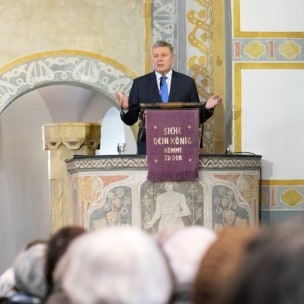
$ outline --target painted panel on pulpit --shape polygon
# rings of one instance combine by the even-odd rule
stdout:
[[[102,204],[97,205],[93,206],[89,212],[89,230],[94,230],[100,227],[105,226],[123,226],[125,225],[132,226],[132,189],[128,186],[112,186],[108,191]]]
[[[204,225],[204,213],[203,208],[204,194],[202,185],[198,182],[173,182],[153,183],[146,181],[141,186],[141,228],[150,233],[155,233],[162,229],[174,226],[175,227],[181,227],[189,225]]]
[[[250,215],[252,211],[247,201],[238,199],[238,196],[233,187],[231,187],[224,185],[215,185],[212,190],[212,206],[213,224],[213,228],[216,230],[222,229],[224,227],[229,226],[233,226],[248,225],[252,222]]]
[[[212,188],[212,205],[213,229],[217,230],[227,226],[252,225],[258,222],[259,180],[258,176],[252,172],[248,172],[245,174],[235,172],[235,174],[217,174],[213,176],[214,180]]]

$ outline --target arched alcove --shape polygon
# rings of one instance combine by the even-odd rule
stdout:
[[[15,61],[0,69],[0,201],[1,243],[6,245],[6,254],[0,264],[7,265],[12,263],[11,258],[28,242],[37,238],[46,238],[49,234],[49,227],[50,217],[49,210],[48,151],[43,151],[42,136],[42,124],[50,122],[78,121],[101,122],[108,112],[119,108],[113,96],[116,90],[129,91],[133,79],[136,75],[125,67],[108,58],[90,53],[74,51],[58,51],[28,56]],[[128,127],[129,137],[133,135],[132,129]]]

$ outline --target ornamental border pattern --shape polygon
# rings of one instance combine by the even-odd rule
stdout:
[[[266,39],[260,38],[256,38],[252,39],[248,38],[234,38],[232,43],[233,49],[233,61],[237,62],[246,61],[273,62],[279,61],[282,62],[304,62],[304,39],[300,38],[289,39],[279,38],[270,38]]]
[[[212,0],[200,0],[193,3],[187,7],[187,25],[188,29],[187,36],[187,67],[192,74],[192,76],[195,80],[197,85],[199,95],[203,100],[207,100],[214,91],[214,74],[213,49],[214,15],[214,6]],[[213,115],[204,125],[203,146],[205,152],[211,153],[215,153],[216,149],[215,144],[215,119]]]
[[[172,44],[176,50],[177,48],[176,41],[177,31],[176,4],[175,0],[153,0],[152,3],[152,17],[151,21],[152,35],[152,43],[158,40],[164,40]]]
[[[286,210],[293,211],[304,210],[304,186],[299,184],[300,185],[292,185],[294,186],[286,185],[261,185],[261,211],[279,211]]]
[[[18,97],[36,88],[51,84],[66,83],[82,84],[89,88],[93,88],[110,96],[119,90],[129,91],[133,80],[129,75],[120,70],[110,63],[103,62],[94,58],[83,56],[77,56],[73,55],[69,56],[67,51],[67,56],[53,56],[34,59],[16,65],[4,72],[0,77],[0,114],[8,105],[8,104]]]
[[[145,157],[141,158],[142,157],[128,158],[127,156],[122,158],[95,158],[75,159],[67,161],[67,169],[69,173],[82,172],[88,171],[109,170],[119,170],[127,168],[131,170],[147,170],[147,162]],[[244,170],[246,169],[251,170],[255,169],[260,171],[261,161],[259,157],[252,157],[232,158],[228,157],[226,158],[222,156],[218,157],[213,156],[212,158],[208,157],[201,157],[199,161],[199,168],[220,170],[233,169],[238,168]]]

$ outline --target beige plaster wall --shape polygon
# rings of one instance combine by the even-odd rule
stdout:
[[[101,54],[129,67],[139,74],[144,73],[145,41],[145,1],[127,0],[16,0],[12,1],[0,0],[0,67],[17,58],[36,53],[53,50],[65,49],[82,50]]]

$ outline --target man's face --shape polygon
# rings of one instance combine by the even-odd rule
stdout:
[[[156,71],[161,74],[165,74],[167,73],[171,70],[173,63],[174,59],[174,55],[168,47],[158,47],[152,49],[152,60],[153,66]]]

